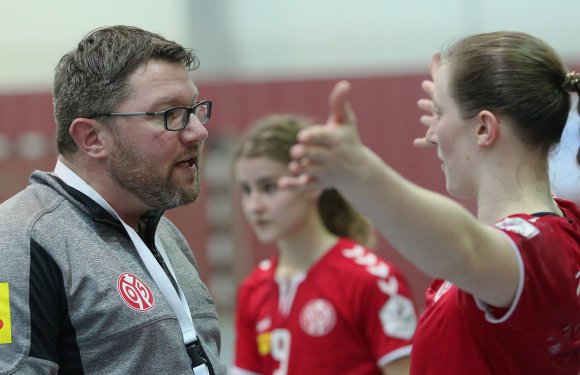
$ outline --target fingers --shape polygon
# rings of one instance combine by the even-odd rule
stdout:
[[[342,80],[335,85],[329,97],[329,106],[330,110],[328,122],[336,124],[351,124],[355,121],[353,112],[347,100],[351,89],[351,85],[349,81]]]
[[[334,145],[338,142],[336,138],[340,135],[335,133],[335,129],[329,128],[328,124],[326,125],[312,125],[300,131],[297,136],[298,143],[291,148],[290,154],[295,159],[308,156],[304,154],[305,146],[314,147],[329,147]]]
[[[434,144],[426,139],[426,137],[421,137],[423,138],[417,138],[413,140],[413,143],[414,147],[421,148],[429,148],[434,146]]]
[[[423,98],[418,100],[417,104],[418,108],[427,113],[420,117],[420,122],[427,127],[431,125],[433,118],[432,114],[434,111],[434,105],[432,99],[428,98]],[[432,81],[426,80],[421,83],[422,89],[431,97],[434,89],[434,85]]]
[[[303,174],[296,176],[283,176],[278,179],[277,185],[280,189],[289,190],[293,190],[298,191],[318,188],[317,182],[312,176]]]
[[[434,110],[434,105],[432,99],[434,92],[435,85],[434,82],[440,63],[441,54],[437,53],[432,56],[430,67],[430,73],[433,80],[425,80],[421,82],[421,88],[428,96],[428,98],[423,98],[418,100],[417,105],[419,109],[427,113],[420,117],[420,122],[427,127],[430,127],[433,121],[433,117],[432,114]],[[433,143],[427,140],[426,136],[412,140],[414,147],[421,148],[425,148],[434,147]]]
[[[279,179],[278,184],[279,188],[297,190],[332,186],[346,174],[350,168],[349,159],[362,147],[357,133],[355,115],[348,102],[348,97],[352,85],[347,81],[339,81],[332,90],[329,96],[329,115],[327,123],[322,125],[312,125],[303,129],[298,133],[297,142],[290,150],[291,161],[288,166],[289,175]]]
[[[323,189],[325,188],[318,179],[315,174],[305,172],[303,173],[295,173],[288,175],[283,176],[278,179],[277,185],[280,189],[298,191],[302,191],[316,189]],[[299,161],[294,161],[289,164],[289,171],[300,171],[306,169]],[[308,167],[311,169],[317,169],[315,166],[313,167]]]
[[[338,140],[340,134],[336,132],[335,125],[355,125],[356,121],[356,117],[354,112],[348,102],[348,98],[351,88],[350,82],[343,80],[337,83],[332,90],[329,96],[329,116],[326,124],[310,126],[300,131],[297,137],[299,143],[310,145],[314,144],[324,146],[333,146]]]
[[[312,170],[313,166],[319,166],[328,164],[328,157],[330,148],[325,144],[326,138],[322,138],[320,141],[315,138],[311,144],[295,144],[290,150],[290,155],[292,160],[289,164],[288,168],[291,173],[295,175],[303,173]]]
[[[421,82],[421,87],[424,92],[430,97],[428,98],[432,98],[434,94],[435,85],[433,81],[431,80],[425,80]]]
[[[431,99],[430,99],[423,98],[418,100],[417,105],[419,109],[430,114],[433,112],[433,103]]]
[[[426,126],[430,126],[433,119],[432,113],[434,112],[434,105],[432,99],[433,94],[434,90],[434,85],[433,81],[426,80],[421,83],[421,87],[426,94],[429,95],[429,98],[422,98],[418,100],[417,105],[419,109],[427,113],[420,117],[420,122]]]
[[[430,127],[433,121],[433,116],[429,115],[422,115],[420,118],[420,122],[427,127]]]
[[[437,53],[433,54],[429,67],[430,69],[430,73],[433,81],[434,81],[441,61],[441,55],[438,51]]]

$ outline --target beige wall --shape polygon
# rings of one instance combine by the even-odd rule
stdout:
[[[470,33],[503,29],[521,30],[537,35],[551,44],[572,63],[580,62],[580,27],[576,17],[580,12],[580,0],[357,0],[304,0],[282,1],[252,0],[111,0],[89,1],[84,0],[22,1],[4,0],[1,5],[2,17],[0,24],[0,92],[29,91],[44,91],[51,87],[53,68],[61,56],[73,47],[82,36],[95,27],[122,23],[136,25],[162,34],[197,50],[201,56],[202,66],[196,74],[200,79],[267,79],[348,75],[390,74],[425,71],[429,55],[448,39]]]

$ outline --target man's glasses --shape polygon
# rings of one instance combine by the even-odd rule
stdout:
[[[93,118],[101,116],[161,116],[164,121],[164,128],[169,131],[178,131],[186,128],[189,122],[189,118],[192,112],[203,125],[207,124],[210,118],[212,106],[212,102],[208,99],[203,101],[197,102],[192,107],[185,107],[181,106],[169,108],[158,112],[117,112],[96,114],[89,117],[89,118]]]

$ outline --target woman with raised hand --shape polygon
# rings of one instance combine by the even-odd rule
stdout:
[[[420,187],[405,179],[360,142],[355,124],[355,117],[347,102],[349,82],[339,82],[330,96],[330,116],[327,124],[303,129],[291,151],[293,160],[288,166],[293,176],[285,176],[278,181],[281,188],[298,190],[335,187],[362,213],[367,216],[397,250],[426,273],[436,278],[428,292],[427,307],[419,322],[413,345],[411,374],[579,374],[580,366],[580,212],[574,202],[552,198],[548,169],[548,154],[560,139],[570,108],[571,94],[580,92],[580,74],[567,72],[556,52],[539,38],[518,32],[496,32],[468,36],[448,46],[440,55],[433,90],[433,118],[424,141],[416,140],[417,146],[427,142],[435,144],[445,178],[447,191],[454,197],[476,199],[476,216],[451,199]]]

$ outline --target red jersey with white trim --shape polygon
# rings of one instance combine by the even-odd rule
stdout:
[[[491,307],[447,282],[436,280],[427,291],[427,307],[420,320],[414,342],[411,369],[411,374],[520,374],[533,375],[580,374],[580,213],[578,207],[571,202],[557,199],[557,203],[565,216],[539,214],[510,216],[494,225],[501,230],[511,239],[520,267],[520,280],[516,296],[511,306],[502,310]]]
[[[289,281],[275,280],[277,257],[262,262],[242,283],[238,291],[236,319],[235,365],[231,374],[300,374],[332,374],[351,375],[381,374],[379,368],[392,361],[410,354],[412,336],[416,327],[416,311],[408,285],[396,268],[357,243],[343,238],[308,270],[307,274]]]

